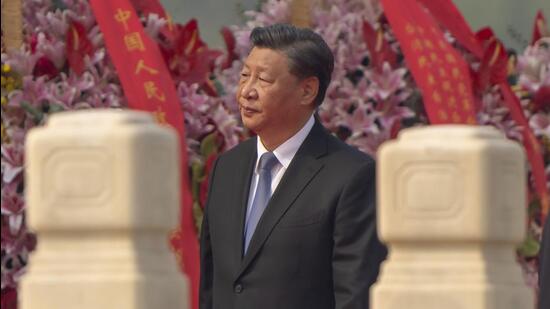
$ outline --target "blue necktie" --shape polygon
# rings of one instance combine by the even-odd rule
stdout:
[[[274,166],[279,163],[273,152],[266,152],[260,157],[259,164],[259,173],[258,184],[253,201],[250,209],[247,213],[244,233],[245,238],[244,253],[246,253],[252,236],[261,217],[268,203],[271,196],[271,173]]]

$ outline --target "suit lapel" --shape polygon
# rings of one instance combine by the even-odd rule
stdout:
[[[234,216],[231,221],[233,224],[237,224],[237,226],[231,229],[234,233],[233,237],[236,250],[233,254],[234,266],[236,271],[240,268],[242,261],[242,256],[244,245],[243,235],[244,231],[244,224],[250,188],[250,184],[257,156],[256,143],[256,138],[252,138],[247,142],[251,143],[244,150],[239,159],[235,176],[235,188],[237,188],[236,200],[237,209],[233,213]],[[242,175],[239,177],[236,175]]]
[[[244,271],[255,257],[269,236],[271,232],[280,219],[308,184],[321,169],[324,165],[317,159],[326,153],[326,133],[321,125],[317,121],[310,133],[301,146],[293,159],[270,200],[257,226],[248,248],[247,254],[244,257],[239,273],[239,276]],[[244,223],[241,219],[241,231],[242,233]]]

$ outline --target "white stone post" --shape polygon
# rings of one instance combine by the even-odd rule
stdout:
[[[524,239],[526,227],[526,175],[524,154],[519,144],[508,140],[493,127],[481,127],[450,125],[409,129],[402,132],[396,140],[384,144],[378,154],[378,226],[380,238],[389,246],[390,254],[382,267],[379,279],[371,291],[372,296],[371,309],[534,309],[534,295],[524,284],[520,268],[515,259],[515,247]]]
[[[22,309],[146,309],[188,309],[187,281],[179,271],[174,254],[170,252],[168,240],[169,231],[177,226],[179,209],[179,148],[175,131],[171,129],[157,125],[147,113],[115,110],[95,110],[62,113],[51,116],[46,126],[30,131],[26,144],[26,189],[28,224],[38,235],[38,247],[30,259],[29,268],[21,283],[20,304]]]

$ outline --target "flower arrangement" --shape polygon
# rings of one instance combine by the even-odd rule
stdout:
[[[514,58],[512,54],[509,80],[521,102],[524,114],[540,146],[544,162],[546,178],[546,189],[550,191],[550,37],[543,37],[527,48],[517,56],[517,62],[514,66]],[[524,274],[528,285],[536,289],[538,285],[538,254],[540,247],[540,241],[544,224],[541,220],[541,207],[539,198],[534,191],[532,178],[530,178],[528,196],[528,230],[526,239],[518,251],[518,259],[524,270]],[[483,117],[490,119],[488,123],[493,125],[505,132],[509,138],[518,140],[517,129],[509,119],[509,115],[505,109],[499,106],[490,111],[490,100],[486,100]]]

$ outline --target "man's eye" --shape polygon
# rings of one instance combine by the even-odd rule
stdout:
[[[271,83],[272,81],[268,79],[260,77],[259,80],[263,82]]]
[[[242,72],[241,75],[241,77],[249,77],[249,75],[251,74],[247,73]]]

